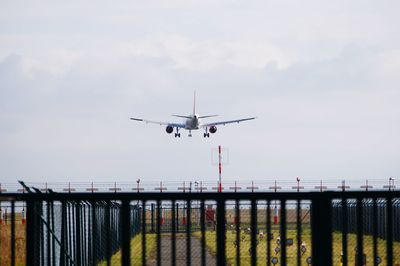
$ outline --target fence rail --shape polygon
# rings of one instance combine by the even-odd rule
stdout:
[[[0,251],[0,265],[190,265],[365,265],[396,266],[400,264],[400,216],[399,191],[349,191],[345,192],[324,192],[228,193],[57,193],[0,194]]]
[[[380,178],[340,180],[336,178],[321,179],[321,180],[303,178],[274,180],[272,179],[256,179],[254,180],[244,177],[237,180],[230,178],[225,178],[222,187],[224,192],[274,192],[278,191],[282,192],[301,191],[305,192],[338,191],[365,191],[378,190],[399,191],[399,187],[393,177],[386,179]],[[140,182],[140,178],[135,182],[28,182],[27,185],[35,187],[44,193],[48,191],[73,193],[78,192],[92,192],[90,193],[105,192],[182,192],[187,193],[218,192],[219,184],[215,182],[206,181],[199,177],[197,181],[185,177],[183,182],[168,178],[161,178],[162,182],[152,182],[146,181]],[[28,191],[21,187],[20,183],[17,182],[13,183],[0,183],[0,193],[5,192],[12,193],[14,192],[25,193]]]

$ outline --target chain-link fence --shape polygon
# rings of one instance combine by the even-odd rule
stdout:
[[[344,242],[340,248],[336,246],[334,252],[337,259],[346,256],[352,260],[359,254],[357,246],[362,245],[363,249],[362,257],[365,265],[386,265],[385,259],[389,249],[393,249],[393,261],[394,265],[400,265],[400,203],[399,199],[388,200],[384,198],[375,198],[355,199],[352,198],[344,200],[334,200],[332,204],[333,218],[332,222],[334,233],[334,240],[339,243]],[[389,248],[388,243],[394,240],[394,245]]]
[[[0,194],[0,265],[176,265],[298,265],[352,265],[397,266],[400,262],[400,202],[398,192],[379,192],[267,193],[58,193]]]

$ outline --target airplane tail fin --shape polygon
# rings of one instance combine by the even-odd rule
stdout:
[[[194,95],[193,108],[193,115],[196,114],[196,91],[194,91]]]

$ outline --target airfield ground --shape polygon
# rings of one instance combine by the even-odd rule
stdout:
[[[0,265],[10,265],[11,226],[3,224],[0,227]],[[16,224],[16,238],[15,245],[16,251],[16,265],[25,265],[25,225],[20,224]],[[141,265],[142,259],[142,244],[141,233],[132,239],[131,246],[131,253],[132,265]],[[235,265],[236,249],[234,245],[236,238],[235,232],[228,230],[226,234],[226,254],[229,265]],[[156,251],[156,234],[146,234],[146,254],[148,265],[155,265]],[[209,265],[214,265],[211,261],[215,260],[216,248],[216,233],[213,231],[206,231],[207,260]],[[241,265],[250,265],[250,234],[241,234],[243,238],[240,244],[241,248]],[[287,237],[294,240],[293,246],[287,246],[287,259],[288,265],[296,265],[296,230],[287,229]],[[339,232],[333,232],[333,256],[334,260],[333,265],[337,266],[341,265],[340,261],[342,234]],[[194,265],[197,265],[196,261],[200,261],[200,245],[201,231],[192,233],[192,261]],[[161,256],[165,262],[169,262],[171,258],[170,234],[162,234],[162,252]],[[309,229],[303,229],[302,234],[302,239],[306,244],[307,250],[301,257],[302,265],[307,265],[306,258],[311,255],[311,235]],[[373,241],[371,236],[364,236],[364,250],[367,260],[367,265],[373,265]],[[348,265],[354,265],[356,238],[356,234],[348,234]],[[177,252],[177,259],[185,257],[186,253],[186,243],[185,234],[177,234],[176,244]],[[266,265],[266,242],[264,238],[264,241],[259,241],[257,248],[257,257],[258,265]],[[382,239],[378,239],[378,253],[382,259],[380,266],[386,266],[386,241]],[[394,260],[393,265],[400,265],[400,243],[395,241],[393,245],[394,253]],[[276,237],[280,234],[276,228],[271,231],[275,237],[271,242],[271,255],[277,257],[280,261],[280,253],[276,254],[274,250],[276,246]],[[121,253],[118,252],[111,257],[111,265],[120,265],[121,257]],[[99,266],[106,265],[106,262],[101,262]],[[180,262],[185,263],[184,258]]]

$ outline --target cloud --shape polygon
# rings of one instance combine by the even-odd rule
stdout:
[[[21,175],[39,179],[52,176],[56,179],[94,177],[104,180],[110,178],[140,176],[153,181],[159,178],[185,175],[214,180],[215,170],[210,162],[211,149],[220,144],[231,149],[231,163],[225,170],[226,176],[263,178],[301,175],[310,177],[351,175],[356,176],[393,174],[399,170],[393,158],[398,158],[400,115],[398,81],[399,61],[397,17],[388,6],[368,4],[361,7],[354,2],[323,4],[315,1],[299,4],[291,2],[257,2],[249,4],[239,1],[216,4],[191,2],[182,6],[179,1],[173,8],[160,6],[154,3],[135,6],[110,7],[100,4],[88,16],[87,11],[80,3],[59,7],[49,4],[46,9],[29,5],[19,13],[17,7],[10,4],[2,14],[0,30],[0,174],[10,181]],[[170,114],[191,112],[193,90],[198,96],[198,111],[203,114],[219,114],[221,120],[255,115],[259,119],[247,123],[223,127],[210,140],[204,141],[200,132],[196,132],[194,138],[177,140],[166,134],[163,127],[138,124],[128,120],[129,115],[158,120],[171,120]]]

